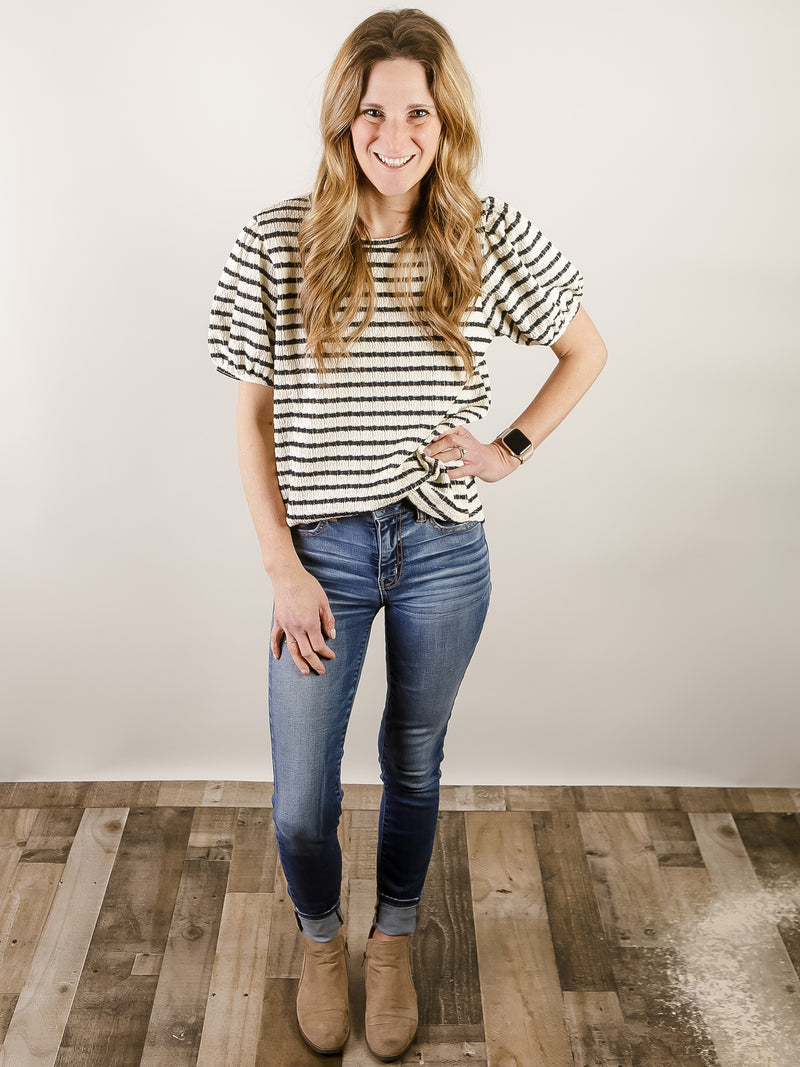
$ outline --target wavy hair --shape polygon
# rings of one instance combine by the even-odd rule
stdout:
[[[378,12],[362,22],[347,38],[333,62],[325,84],[321,112],[323,152],[309,206],[299,231],[303,280],[299,304],[310,356],[321,372],[331,360],[343,356],[368,327],[376,307],[375,284],[363,238],[367,235],[358,214],[359,171],[350,132],[374,64],[384,60],[411,59],[422,64],[442,126],[434,162],[420,184],[420,199],[411,228],[402,241],[395,268],[394,287],[403,308],[430,338],[442,339],[461,361],[468,376],[473,368],[473,353],[460,328],[480,292],[482,258],[476,230],[482,204],[469,183],[481,153],[470,81],[450,37],[441,24],[417,9]],[[421,280],[421,296],[413,293],[413,282]]]

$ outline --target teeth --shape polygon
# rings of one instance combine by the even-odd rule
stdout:
[[[403,166],[413,158],[413,154],[405,157],[396,158],[392,158],[384,156],[379,153],[376,153],[381,162],[388,166],[397,168]]]

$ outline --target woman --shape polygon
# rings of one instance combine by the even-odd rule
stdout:
[[[585,392],[605,363],[605,346],[580,304],[581,275],[525,218],[491,197],[480,200],[469,185],[479,150],[469,79],[443,26],[415,9],[370,16],[346,39],[329,72],[322,105],[323,158],[312,195],[287,201],[256,215],[240,233],[216,292],[210,331],[211,354],[219,370],[240,380],[237,413],[241,475],[274,594],[269,687],[276,832],[281,860],[306,950],[296,1006],[301,1033],[314,1050],[329,1054],[342,1048],[350,1028],[340,899],[341,859],[337,835],[341,804],[340,766],[347,724],[374,615],[384,607],[387,657],[387,698],[378,736],[383,790],[379,827],[376,916],[366,949],[366,1038],[373,1053],[385,1062],[399,1057],[413,1041],[418,1017],[408,949],[436,830],[440,766],[447,721],[487,612],[490,582],[477,480],[491,482],[514,474]],[[558,363],[543,388],[503,435],[484,444],[467,427],[489,409],[486,347],[499,334],[525,344],[551,345]]]

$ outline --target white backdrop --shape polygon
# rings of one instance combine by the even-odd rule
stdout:
[[[477,186],[518,206],[584,269],[586,305],[609,345],[609,366],[585,401],[517,476],[485,491],[495,593],[487,629],[465,683],[451,730],[445,781],[475,783],[800,784],[798,708],[797,217],[797,12],[792,0],[627,0],[483,4],[433,0],[425,8],[447,24],[476,83],[486,155]],[[270,598],[235,465],[235,384],[214,372],[205,349],[210,294],[239,227],[261,207],[308,190],[318,159],[317,115],[323,77],[339,43],[373,3],[216,1],[4,0],[0,71],[5,113],[2,213],[3,374],[2,411],[3,722],[0,779],[269,779],[265,683]],[[486,438],[510,422],[551,369],[552,353],[498,342],[491,351],[496,396]],[[382,699],[380,640],[375,640],[348,739],[345,781],[376,780],[375,737]]]

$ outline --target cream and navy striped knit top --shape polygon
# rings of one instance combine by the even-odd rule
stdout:
[[[289,526],[381,508],[405,497],[427,514],[455,521],[484,520],[474,478],[458,478],[458,469],[425,457],[423,450],[440,433],[481,418],[490,406],[490,385],[485,353],[493,337],[504,336],[523,344],[552,345],[578,310],[582,289],[581,274],[525,217],[487,196],[478,229],[485,258],[482,293],[465,323],[464,333],[475,353],[474,370],[467,381],[460,360],[423,332],[398,305],[392,282],[392,268],[401,243],[400,237],[369,241],[378,304],[372,321],[348,354],[320,376],[307,356],[299,308],[301,273],[297,231],[309,199],[291,199],[259,213],[240,232],[215,292],[209,330],[210,354],[218,370],[237,379],[274,387],[274,431],[278,477]]]

